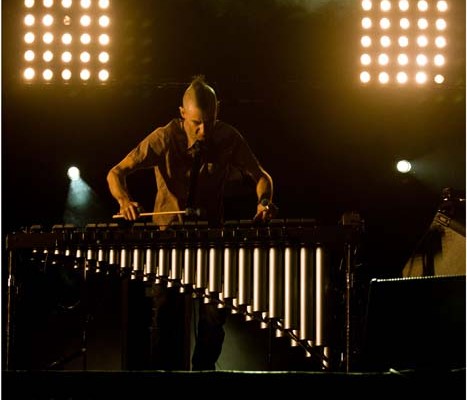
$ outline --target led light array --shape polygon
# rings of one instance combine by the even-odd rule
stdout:
[[[449,8],[447,0],[361,0],[361,6],[362,16],[360,22],[361,33],[360,40],[360,81],[365,84],[378,83],[383,85],[392,84],[403,85],[413,83],[420,85],[429,83],[440,84],[445,83],[446,50],[448,43],[447,33],[448,27],[447,19]]]
[[[111,20],[109,14],[110,0],[24,0],[24,13],[22,21],[24,27],[23,44],[23,61],[22,76],[24,80],[31,83],[42,82],[62,82],[66,83],[77,82],[107,82],[110,77],[110,29]]]

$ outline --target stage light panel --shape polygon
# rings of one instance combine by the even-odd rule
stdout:
[[[449,21],[449,1],[440,0],[360,0],[360,36],[359,72],[360,82],[366,85],[377,85],[382,84],[386,86],[395,85],[438,85],[449,82],[445,69],[449,61],[449,42],[450,38]]]
[[[45,83],[51,84],[70,83],[104,83],[110,80],[112,68],[111,63],[112,59],[111,54],[112,48],[111,29],[112,25],[110,5],[109,0],[24,0],[21,21],[23,29],[21,34],[22,44],[20,75],[23,81],[30,84]]]

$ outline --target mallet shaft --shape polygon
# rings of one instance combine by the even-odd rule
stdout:
[[[163,215],[170,215],[181,214],[185,214],[188,212],[186,211],[164,211],[162,212],[144,212],[139,214],[140,217],[152,216]],[[112,218],[116,219],[120,218],[124,218],[125,217],[121,214],[114,214]]]

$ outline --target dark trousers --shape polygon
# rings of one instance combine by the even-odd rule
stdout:
[[[153,289],[151,339],[151,368],[162,370],[179,370],[190,369],[186,362],[189,358],[191,333],[189,328],[193,325],[195,332],[195,345],[192,358],[192,370],[213,370],[222,350],[223,341],[225,336],[224,325],[230,310],[219,308],[213,303],[204,303],[203,299],[192,299],[190,294],[180,293],[178,288],[167,288],[161,285],[156,285]]]
[[[198,309],[199,313],[195,345],[192,360],[192,370],[216,370],[215,365],[221,353],[225,335],[224,326],[227,317],[230,310],[225,308],[217,308],[216,304],[211,303],[205,304],[202,299],[198,299],[199,304]]]

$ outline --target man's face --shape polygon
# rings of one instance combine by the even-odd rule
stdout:
[[[180,107],[180,111],[181,115],[184,120],[184,128],[188,136],[194,141],[198,140],[203,141],[208,139],[213,130],[217,116],[217,104],[214,104],[204,109],[199,107],[193,102],[189,102],[184,107]]]

